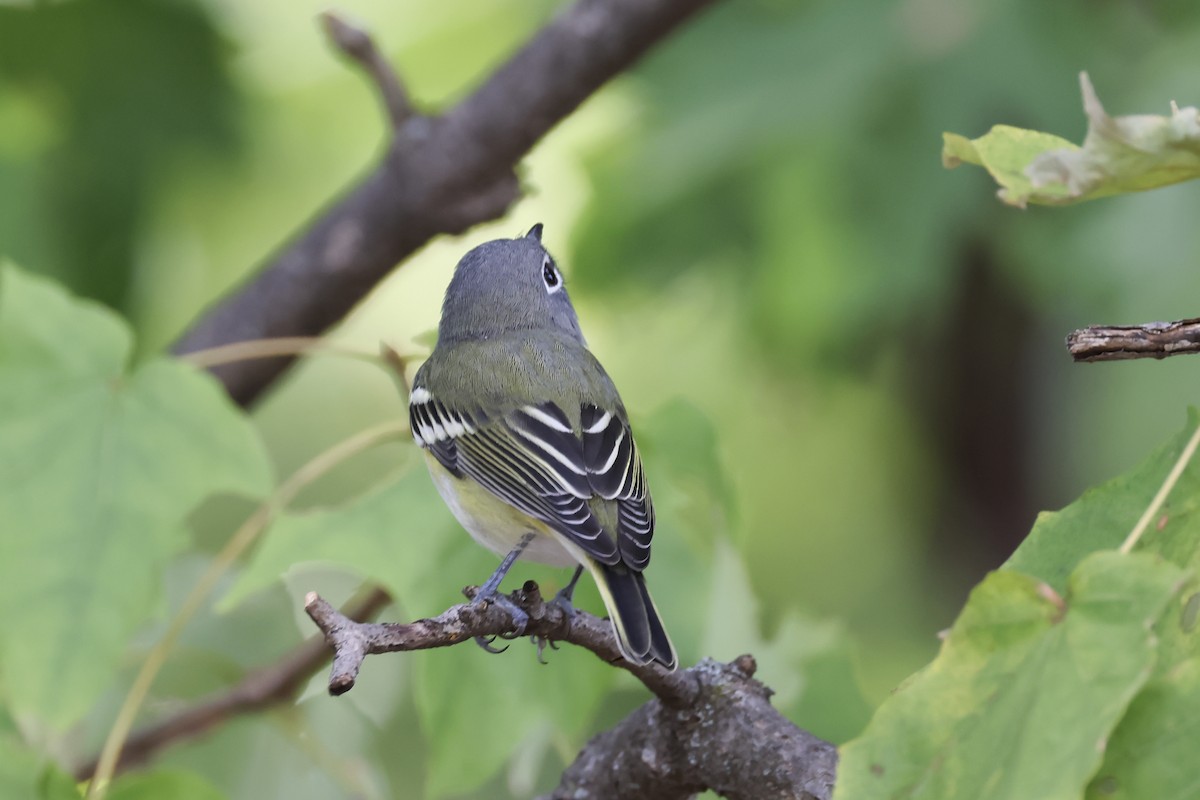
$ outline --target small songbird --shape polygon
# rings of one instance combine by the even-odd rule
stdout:
[[[510,611],[520,634],[528,616],[497,590],[504,576],[518,557],[557,566],[577,565],[571,581],[553,600],[570,613],[573,590],[585,567],[597,583],[625,659],[637,664],[655,662],[674,670],[678,660],[642,575],[650,560],[655,515],[624,406],[609,376],[588,349],[557,265],[541,243],[542,225],[535,225],[523,238],[495,240],[476,247],[462,258],[446,291],[436,348],[415,376],[410,398],[411,431],[426,457],[435,485],[450,509],[475,540],[505,558],[475,597],[475,602],[493,601]]]

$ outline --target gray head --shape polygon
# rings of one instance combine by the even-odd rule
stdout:
[[[563,278],[553,259],[541,244],[542,225],[538,223],[522,238],[493,240],[474,248],[461,259],[446,292],[439,329],[439,342],[469,339],[491,338],[501,333],[523,330],[549,329],[568,334],[582,343],[583,339],[578,320],[565,288]]]

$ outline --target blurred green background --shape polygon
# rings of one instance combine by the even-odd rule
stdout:
[[[855,734],[890,688],[930,659],[969,588],[1013,551],[1039,510],[1063,506],[1088,486],[1125,470],[1178,428],[1195,393],[1192,361],[1072,365],[1062,342],[1072,328],[1197,315],[1200,187],[1193,184],[1068,209],[1004,208],[982,170],[944,171],[939,160],[942,130],[977,136],[1001,121],[1083,140],[1077,72],[1087,69],[1110,114],[1166,113],[1169,101],[1200,103],[1200,6],[1180,0],[1038,2],[1034,0],[736,0],[718,5],[588,102],[541,143],[523,166],[527,195],[503,221],[433,243],[384,282],[333,336],[371,350],[382,340],[409,354],[436,324],[442,293],[456,259],[472,245],[546,223],[545,241],[564,267],[590,343],[613,376],[634,416],[663,520],[650,580],[686,662],[754,650],[793,720],[839,742]],[[128,316],[146,354],[160,351],[379,156],[386,140],[378,101],[365,80],[326,47],[314,18],[325,4],[281,1],[80,0],[42,4],[0,4],[0,253]],[[473,648],[375,659],[352,694],[332,701],[315,688],[300,705],[231,724],[199,743],[170,750],[163,762],[196,769],[232,797],[421,797],[441,786],[454,797],[520,797],[547,786],[586,737],[645,700],[637,685],[600,678],[613,700],[560,708],[577,728],[564,734],[553,721],[512,741],[485,692],[473,708],[474,737],[431,730],[418,672],[484,667],[533,673],[539,683],[490,687],[507,694],[553,684],[583,656],[558,652],[541,668],[520,643],[494,663]],[[553,14],[558,4],[525,0],[351,0],[338,6],[370,27],[424,109],[452,105]],[[267,662],[310,631],[295,615],[304,589],[346,595],[355,579],[332,564],[311,564],[231,610],[199,620],[157,687],[154,716]],[[359,363],[320,357],[296,370],[253,412],[283,476],[341,437],[404,413],[389,378]],[[165,610],[174,606],[247,507],[223,502],[195,515],[195,546],[165,575]],[[304,495],[305,506],[344,502],[414,462],[412,448],[392,446],[353,462]],[[388,615],[432,615],[491,568],[462,534],[463,547],[438,556],[439,594]],[[479,790],[429,780],[437,760],[470,760],[477,738],[516,755]],[[94,750],[125,684],[87,722],[56,745],[67,761]],[[396,529],[421,560],[423,531]],[[528,570],[552,585],[566,576]]]

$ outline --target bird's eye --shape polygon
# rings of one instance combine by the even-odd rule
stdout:
[[[544,258],[543,265],[543,278],[548,290],[555,290],[560,284],[560,277],[550,257],[548,255]]]

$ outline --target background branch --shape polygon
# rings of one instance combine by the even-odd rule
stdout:
[[[412,112],[407,91],[396,72],[377,49],[371,36],[365,29],[351,23],[332,11],[321,13],[319,18],[330,40],[338,49],[361,65],[374,84],[388,113],[388,117],[393,129],[398,129]]]
[[[323,639],[314,636],[298,646],[274,663],[248,674],[236,685],[214,693],[134,733],[125,743],[116,766],[117,773],[149,761],[164,748],[199,736],[239,715],[255,712],[293,701],[306,683],[329,659],[329,651]],[[383,589],[373,588],[362,598],[350,602],[344,612],[349,619],[369,620],[392,601]],[[93,757],[73,770],[76,780],[83,781],[90,779],[96,770],[98,757]]]
[[[769,704],[771,690],[752,678],[757,664],[748,654],[725,666],[707,658],[691,669],[669,672],[655,664],[636,666],[622,659],[610,623],[580,610],[569,619],[558,606],[545,604],[535,583],[530,581],[507,597],[530,616],[524,635],[575,644],[634,674],[657,696],[612,729],[592,739],[564,774],[560,786],[542,800],[592,797],[619,800],[682,800],[709,788],[732,800],[828,800],[832,793],[837,763],[836,747],[796,727]],[[477,636],[511,638],[512,624],[508,612],[494,604],[456,605],[437,617],[407,623],[361,623],[347,618],[315,594],[306,597],[306,609],[335,652],[329,685],[332,695],[350,690],[367,655],[458,645]]]
[[[288,244],[243,287],[211,308],[173,347],[178,354],[244,340],[320,334],[342,319],[393,266],[440,233],[460,233],[472,225],[501,216],[521,194],[514,167],[536,142],[604,83],[633,63],[653,45],[713,0],[577,0],[554,18],[471,95],[440,117],[402,113],[382,162]],[[243,405],[252,402],[292,361],[288,358],[223,365],[213,369],[233,398]],[[397,101],[385,75],[381,81],[370,40],[352,37],[343,45],[337,32],[347,32],[325,18],[340,48],[366,63],[395,121]]]
[[[1072,332],[1067,338],[1068,349],[1073,359],[1080,362],[1122,360],[1145,358],[1161,359],[1168,356],[1200,352],[1200,319],[1193,318],[1171,322],[1154,322],[1130,326],[1092,326]]]

